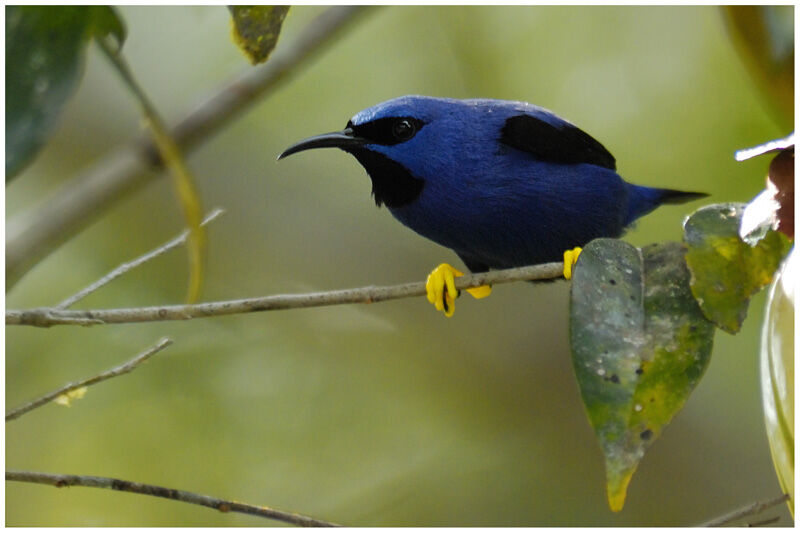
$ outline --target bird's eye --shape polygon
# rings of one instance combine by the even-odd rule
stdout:
[[[367,141],[371,144],[390,146],[402,143],[407,141],[414,137],[425,125],[423,121],[413,117],[398,117],[396,116],[379,118],[357,124],[349,123],[348,128],[357,136]]]
[[[392,125],[392,134],[400,142],[406,141],[412,138],[416,132],[416,127],[409,119],[399,119]]]

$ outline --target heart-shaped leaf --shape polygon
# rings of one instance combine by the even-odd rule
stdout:
[[[750,298],[771,281],[774,273],[788,249],[788,241],[783,235],[771,230],[752,247],[740,238],[739,231],[744,205],[728,203],[705,206],[694,213],[684,222],[684,241],[687,245],[686,261],[691,274],[691,290],[706,317],[721,328],[731,333],[738,332],[746,315]]]
[[[639,249],[619,240],[598,239],[585,246],[576,265],[571,291],[571,347],[574,368],[588,416],[605,456],[609,507],[615,511],[620,511],[624,503],[628,484],[646,450],[658,437],[666,425],[681,408],[703,374],[710,359],[714,327],[703,315],[689,289],[689,273],[685,266],[683,245],[676,243],[658,244]]]

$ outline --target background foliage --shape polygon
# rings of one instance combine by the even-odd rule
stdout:
[[[499,286],[487,301],[462,301],[455,319],[444,320],[423,299],[172,323],[89,328],[7,329],[6,401],[9,405],[124,360],[168,333],[177,343],[131,376],[97,387],[69,410],[51,405],[8,426],[6,464],[18,468],[120,477],[285,508],[352,525],[683,525],[701,521],[738,505],[779,494],[762,421],[757,358],[764,294],[755,297],[741,332],[734,337],[718,331],[707,375],[641,464],[622,513],[611,514],[605,501],[603,460],[580,401],[567,346],[568,285],[560,282],[538,286],[522,284]],[[718,10],[710,7],[581,8],[395,7],[374,11],[303,73],[188,158],[206,206],[225,206],[227,214],[209,227],[205,300],[418,280],[451,253],[417,236],[374,207],[364,171],[346,155],[325,151],[277,164],[273,158],[295,139],[341,127],[357,110],[401,94],[520,99],[551,108],[601,140],[616,156],[622,176],[636,183],[710,192],[714,202],[746,201],[763,189],[764,159],[734,163],[733,150],[785,135],[733,48]],[[222,7],[165,8],[123,7],[129,35],[123,53],[167,121],[249,63],[230,41],[229,13]],[[159,180],[131,196],[29,273],[8,295],[8,308],[52,304],[129,258],[173,236],[183,225],[167,180]],[[138,109],[110,67],[92,46],[80,88],[64,111],[54,138],[31,167],[7,188],[6,213],[12,216],[139,129]],[[112,492],[15,485],[6,494],[7,525],[263,525],[262,520]],[[185,294],[185,255],[176,252],[125,277],[85,301],[90,308],[180,302]],[[681,219],[698,205],[661,208],[641,221],[626,239],[634,245],[681,238]],[[287,43],[322,7],[292,8],[277,46]]]

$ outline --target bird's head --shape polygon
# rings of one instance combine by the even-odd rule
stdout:
[[[414,201],[430,179],[447,174],[458,163],[462,168],[467,160],[480,158],[480,148],[496,142],[502,122],[500,116],[498,124],[491,124],[491,107],[479,105],[480,101],[474,101],[418,96],[404,96],[383,102],[358,113],[350,119],[343,130],[310,137],[291,146],[279,155],[278,159],[312,148],[337,147],[355,156],[372,179],[374,196],[377,204],[389,207],[399,207]]]

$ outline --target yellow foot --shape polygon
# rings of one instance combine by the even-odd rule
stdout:
[[[571,250],[565,251],[563,257],[563,264],[564,262],[563,272],[564,278],[568,280],[571,279],[573,271],[573,267],[577,261],[580,254],[583,248],[576,247]]]
[[[459,296],[459,292],[455,288],[454,278],[464,274],[447,263],[442,263],[429,274],[426,283],[427,296],[430,303],[434,304],[435,308],[439,311],[443,311],[446,317],[450,317],[454,314],[455,306],[455,299]],[[487,296],[491,293],[491,286],[480,286],[474,288],[466,289],[474,298],[483,298]]]

